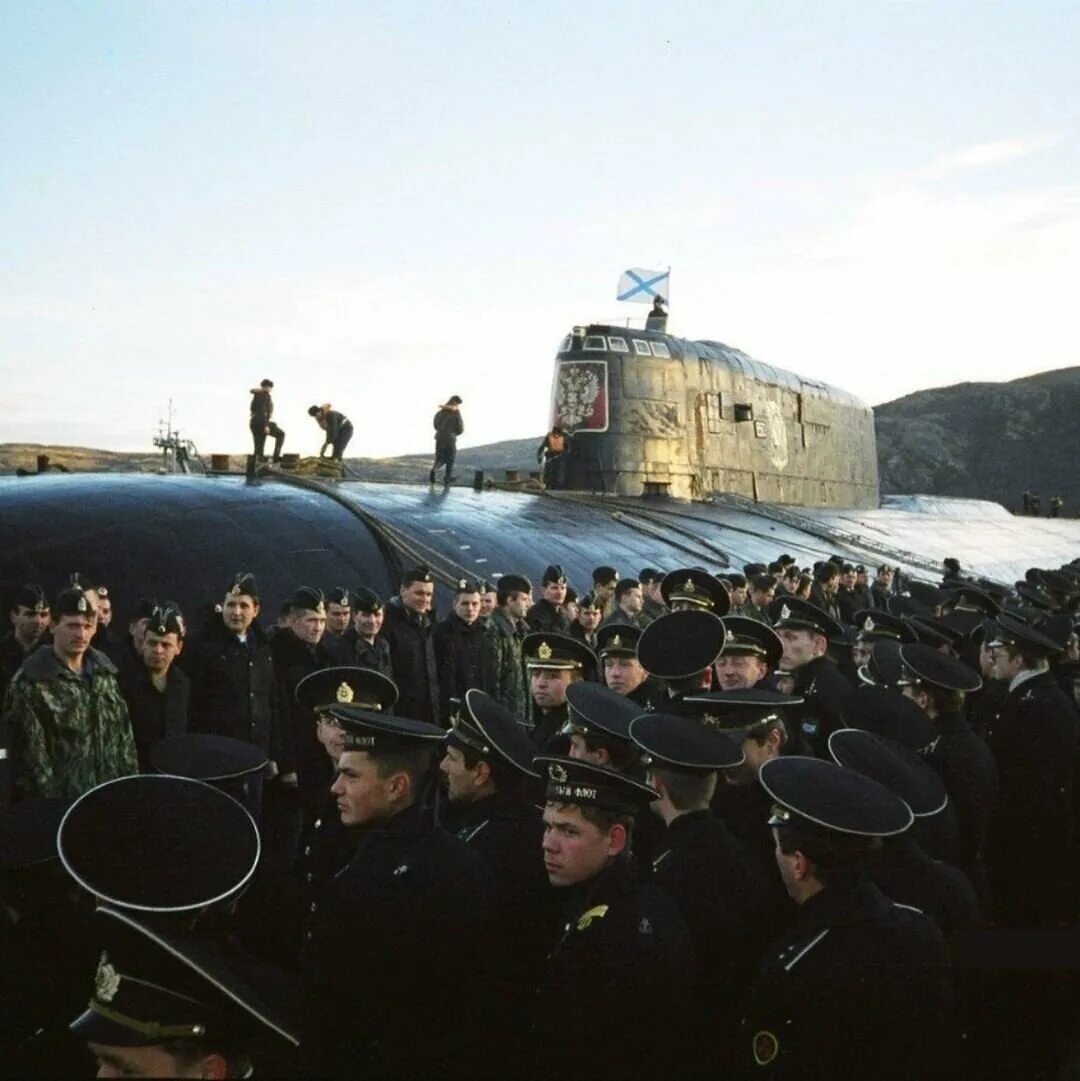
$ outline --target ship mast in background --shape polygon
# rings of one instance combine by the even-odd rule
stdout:
[[[162,450],[162,463],[159,472],[165,474],[182,473],[187,474],[193,472],[193,463],[197,463],[199,472],[206,473],[206,467],[193,441],[182,439],[179,430],[173,429],[174,412],[172,399],[169,398],[167,418],[159,419],[158,433],[153,440],[154,446]]]

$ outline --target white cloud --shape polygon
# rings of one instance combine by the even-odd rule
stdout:
[[[941,156],[929,165],[914,174],[914,178],[927,181],[939,180],[959,173],[1005,165],[1050,149],[1061,142],[1063,138],[1062,133],[1044,133],[1031,136],[1000,139],[964,147]]]

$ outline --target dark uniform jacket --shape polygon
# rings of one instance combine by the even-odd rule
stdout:
[[[590,634],[586,633],[585,629],[579,622],[575,621],[570,625],[569,636],[572,637],[585,644],[591,649],[595,651],[597,648],[597,635],[595,631]]]
[[[659,711],[663,706],[667,693],[663,683],[654,677],[649,676],[637,687],[626,696],[642,708],[643,712]]]
[[[884,610],[888,610],[888,598],[893,595],[891,587],[885,587],[875,579],[870,585],[870,591],[874,607]]]
[[[264,750],[274,762],[283,754],[281,727],[278,720],[278,707],[270,642],[261,626],[254,621],[248,629],[246,644],[230,631],[220,619],[211,623],[202,635],[187,643],[180,660],[191,681],[192,690],[189,714],[189,730],[219,734],[252,743]]]
[[[863,598],[854,588],[849,589],[842,586],[837,590],[836,603],[842,623],[853,625],[855,612],[867,606],[863,602]]]
[[[708,809],[680,815],[671,822],[652,860],[649,878],[673,899],[689,930],[694,951],[697,976],[691,1007],[690,1067],[696,1075],[717,1069],[716,1052],[735,1032],[738,1013],[759,947],[760,892],[746,851],[721,820]]]
[[[371,669],[393,679],[392,664],[389,643],[380,635],[376,635],[374,642],[369,642],[358,634],[354,628],[350,628],[341,638],[337,645],[342,655],[341,664]]]
[[[399,698],[394,711],[400,716],[429,722],[437,722],[439,718],[439,690],[432,622],[429,617],[407,610],[396,598],[387,604],[382,635],[389,645],[393,678],[399,690]]]
[[[792,931],[768,950],[759,966],[743,1027],[743,1048],[746,1076],[806,1079],[904,1079],[933,1077],[949,990],[947,951],[941,931],[922,912],[890,902],[872,882],[830,885],[801,905],[798,920]]]
[[[570,621],[564,611],[542,596],[526,613],[525,621],[531,631],[539,632],[558,633],[566,635],[570,634]]]
[[[271,648],[283,734],[281,742],[282,750],[278,764],[282,775],[297,771],[302,804],[309,813],[321,801],[323,793],[333,781],[333,767],[325,749],[316,736],[316,720],[313,712],[298,703],[294,694],[297,684],[311,673],[335,665],[336,659],[321,642],[315,645],[304,642],[289,629],[285,629],[273,637]]]
[[[462,434],[464,430],[463,420],[460,410],[444,407],[440,407],[433,418],[433,426],[437,443],[453,446],[456,442],[456,438]]]
[[[942,713],[933,721],[940,735],[927,759],[943,779],[950,802],[954,809],[959,833],[957,865],[978,885],[982,876],[981,863],[984,857],[991,815],[997,791],[997,770],[992,753],[983,740],[975,734],[961,713]]]
[[[868,876],[889,899],[919,909],[935,922],[947,939],[952,939],[959,932],[976,925],[979,919],[979,903],[973,886],[965,874],[954,866],[931,858],[906,835],[885,839],[876,861],[868,868]]]
[[[1068,881],[1067,853],[1072,840],[1072,816],[1076,745],[1073,707],[1057,685],[1051,672],[1045,671],[1010,690],[989,730],[988,741],[998,766],[999,790],[992,820],[987,859],[997,920],[1008,925],[1037,925],[1075,917]]]
[[[471,1074],[478,1028],[491,1022],[480,1015],[473,995],[484,983],[474,975],[490,949],[491,875],[482,859],[460,839],[433,827],[423,808],[414,805],[381,824],[360,830],[352,860],[328,882],[310,906],[304,938],[303,972],[305,1012],[302,1037],[307,1075],[318,1077],[465,1077]]]
[[[789,708],[789,713],[818,757],[828,758],[827,741],[832,732],[845,726],[844,714],[847,700],[852,692],[851,686],[833,662],[826,657],[819,657],[791,673],[794,679],[793,695],[804,696],[804,705]]]
[[[683,1043],[685,1009],[695,976],[688,931],[670,899],[655,886],[639,886],[630,863],[619,858],[591,881],[567,888],[561,936],[551,952],[540,978],[533,1009],[534,1069],[512,1071],[522,1075],[556,1078],[653,1078],[668,1075],[667,1065],[680,1053]]]
[[[440,716],[445,723],[451,712],[450,701],[451,697],[463,703],[467,689],[482,687],[482,663],[485,626],[479,619],[469,625],[452,612],[447,618],[436,625],[433,632],[435,653],[438,669],[438,682],[440,697]]]
[[[188,714],[191,688],[189,676],[174,662],[167,673],[165,691],[159,691],[152,681],[150,671],[143,665],[129,664],[120,669],[118,676],[121,691],[127,704],[137,752],[140,771],[151,772],[149,755],[155,745],[165,739],[185,734],[188,729]]]
[[[533,726],[528,733],[539,754],[568,755],[570,742],[569,735],[561,733],[569,718],[569,705],[565,702],[558,706],[542,709],[530,700],[530,709]]]
[[[15,636],[14,632],[10,632],[0,640],[0,708],[2,708],[3,701],[7,686],[27,656]]]

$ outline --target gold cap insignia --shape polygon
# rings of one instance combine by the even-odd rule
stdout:
[[[559,763],[550,763],[548,770],[548,774],[551,779],[560,782],[566,782],[568,778],[567,770]]]
[[[871,616],[867,616],[863,624],[863,630],[867,632],[873,632],[875,629],[875,625]]]
[[[114,968],[108,961],[106,954],[102,952],[95,976],[95,986],[94,997],[103,1002],[111,1002],[119,990],[121,982],[121,978]]]
[[[342,682],[337,688],[335,696],[338,703],[352,703],[354,700],[354,693],[352,687],[346,682]]]
[[[89,608],[89,604],[85,596],[80,596],[80,597],[77,603],[77,608],[78,612],[83,613],[87,612]]]
[[[695,585],[691,579],[687,579],[681,588],[681,592],[692,595],[697,592]]]
[[[622,642],[621,635],[616,635],[610,640],[609,645],[614,648],[621,648],[623,643]]]
[[[789,620],[792,614],[789,607],[785,604],[783,605],[779,614],[780,620],[785,621]]]
[[[537,649],[537,656],[539,660],[544,661],[550,660],[553,654],[552,647],[546,642],[542,642]]]
[[[239,580],[234,583],[229,592],[231,596],[239,596],[241,593],[241,588]]]

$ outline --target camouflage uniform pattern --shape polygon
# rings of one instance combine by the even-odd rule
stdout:
[[[529,699],[525,677],[521,645],[524,632],[519,634],[503,609],[497,607],[488,618],[482,650],[481,669],[483,689],[518,717],[525,718]]]
[[[86,651],[92,673],[89,679],[76,675],[59,660],[50,645],[42,646],[29,656],[9,686],[4,703],[4,717],[10,729],[13,786],[19,798],[49,797],[74,799],[100,783],[138,771],[136,749],[127,708],[116,677],[116,668],[105,655],[93,649]]]

